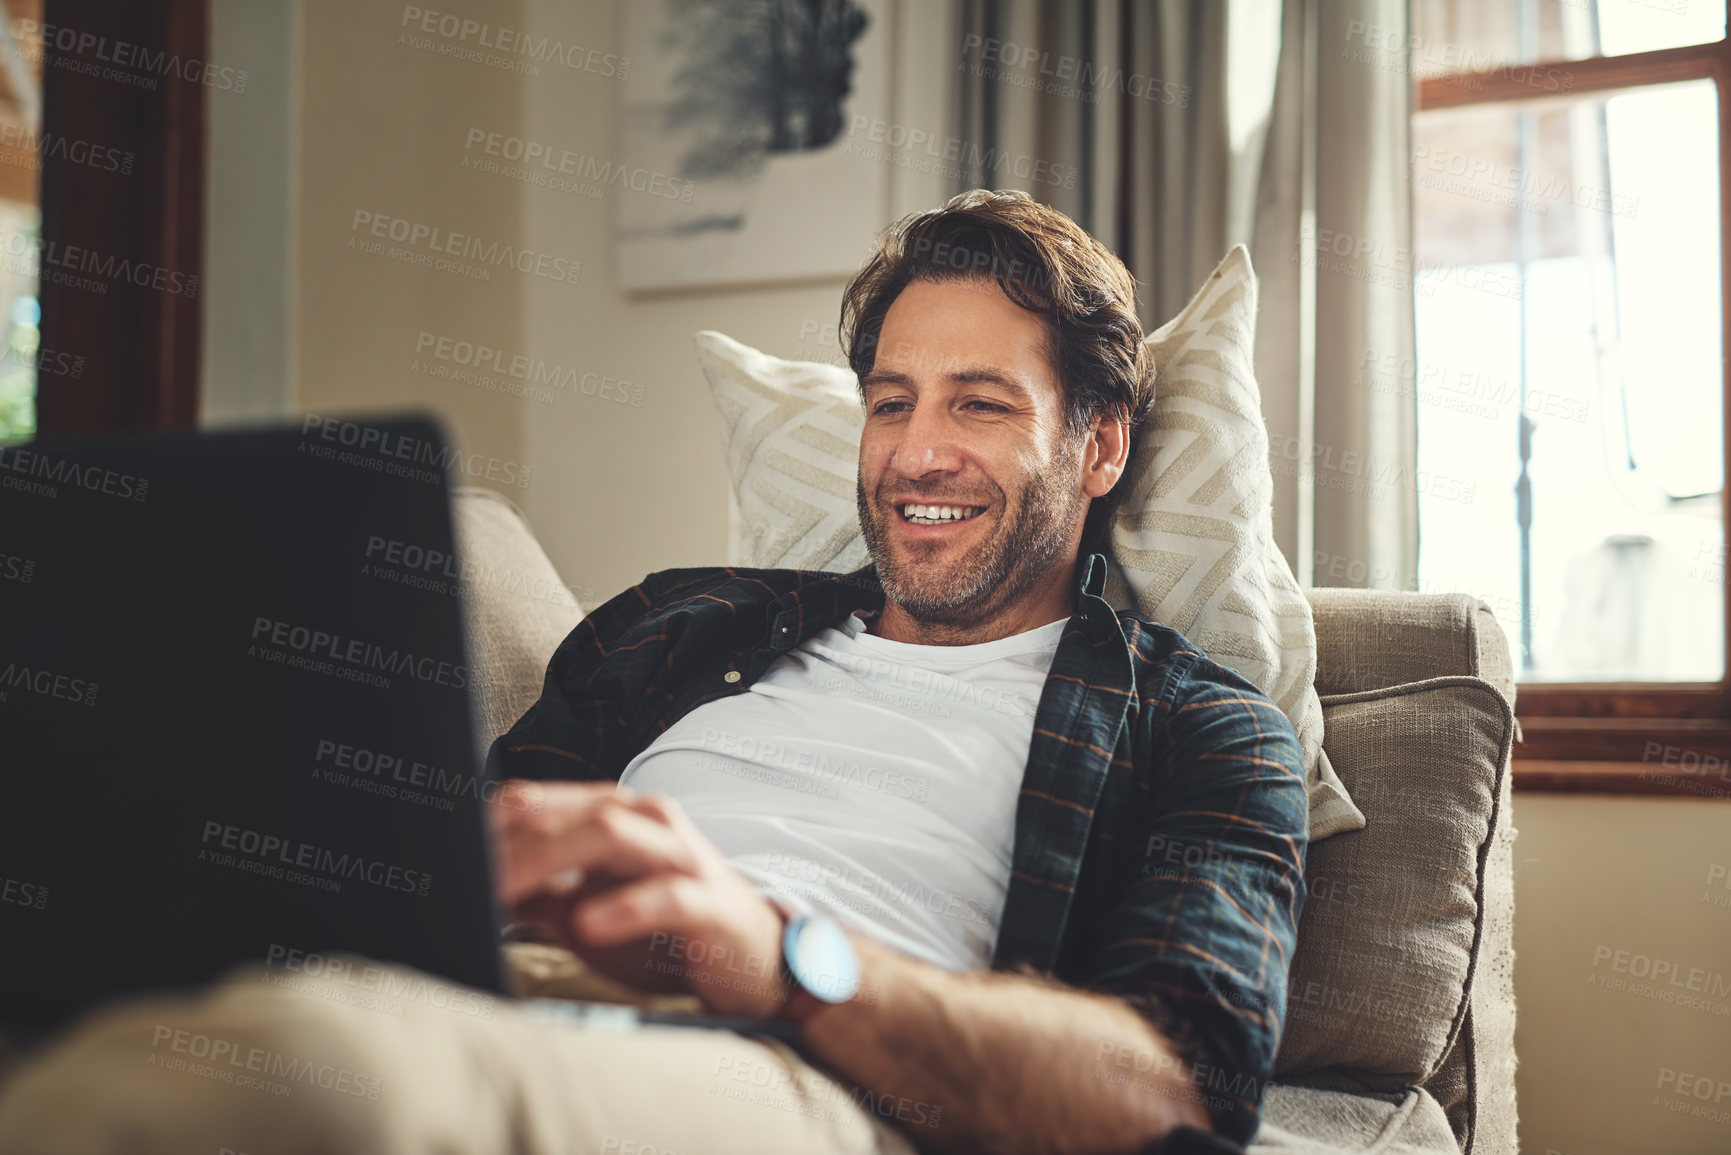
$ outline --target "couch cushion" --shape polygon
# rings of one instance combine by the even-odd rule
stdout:
[[[1343,1155],[1348,1152],[1369,1155],[1458,1155],[1459,1150],[1440,1106],[1422,1090],[1409,1090],[1380,1096],[1344,1093],[1271,1083],[1264,1099],[1261,1126],[1249,1149],[1249,1155]]]
[[[453,492],[453,519],[468,632],[469,663],[474,690],[476,738],[483,758],[494,737],[508,729],[538,698],[551,653],[582,618],[584,612],[562,581],[515,504],[492,490],[462,486]]]
[[[1290,974],[1285,1028],[1276,1065],[1277,1078],[1331,1069],[1347,1072],[1367,1087],[1393,1090],[1422,1083],[1436,1072],[1462,1027],[1468,1004],[1480,932],[1486,861],[1514,724],[1503,695],[1479,678],[1451,676],[1356,694],[1323,697],[1328,743],[1335,766],[1368,819],[1366,829],[1308,848],[1306,870],[1308,890]]]

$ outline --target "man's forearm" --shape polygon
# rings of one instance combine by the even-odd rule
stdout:
[[[907,1119],[908,1113],[883,1109],[885,1102],[923,1104],[916,1117],[938,1120],[926,1142],[939,1147],[995,1152],[1134,1151],[1182,1123],[1206,1129],[1210,1123],[1169,1044],[1141,1016],[1115,1000],[1005,974],[956,974],[907,958],[856,934],[863,973],[862,987],[876,996],[822,1009],[807,1017],[801,1049],[875,1095],[880,1116]],[[1133,1063],[1114,1063],[1117,1056],[1134,1056]]]

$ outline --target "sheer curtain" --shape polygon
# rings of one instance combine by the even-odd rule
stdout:
[[[1303,585],[1410,585],[1417,562],[1416,399],[1368,387],[1372,380],[1400,379],[1413,356],[1411,187],[1409,181],[1411,82],[1406,68],[1407,6],[1404,0],[959,0],[958,135],[977,162],[956,186],[1020,187],[1071,215],[1124,258],[1142,287],[1145,326],[1152,328],[1177,312],[1234,243],[1248,245],[1261,283],[1256,359],[1275,477],[1274,534]]]

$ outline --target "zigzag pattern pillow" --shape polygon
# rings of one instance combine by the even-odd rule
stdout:
[[[1157,365],[1155,408],[1120,485],[1130,485],[1109,535],[1107,601],[1177,629],[1215,660],[1249,678],[1276,702],[1299,731],[1307,768],[1311,841],[1366,825],[1322,751],[1322,714],[1314,686],[1316,651],[1311,611],[1272,535],[1272,482],[1259,392],[1252,368],[1257,284],[1245,248],[1235,246],[1186,309],[1147,339]],[[737,513],[731,559],[742,566],[850,571],[870,561],[858,525],[855,491],[863,416],[854,374],[848,367],[773,358],[711,330],[696,334],[697,353],[720,417]]]
[[[1272,698],[1297,728],[1306,760],[1312,842],[1367,824],[1323,752],[1323,715],[1315,688],[1316,646],[1311,609],[1273,535],[1268,439],[1253,367],[1257,283],[1246,248],[1234,246],[1185,309],[1145,339],[1156,365],[1156,404],[1120,483],[1130,485],[1111,527],[1106,600],[1176,629],[1216,661],[1245,676]]]

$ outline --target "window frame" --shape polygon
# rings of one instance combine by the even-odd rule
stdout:
[[[1519,683],[1515,707],[1521,738],[1512,761],[1516,789],[1553,792],[1634,793],[1731,800],[1731,582],[1724,583],[1727,674],[1715,683]],[[1723,444],[1731,450],[1731,37],[1715,42],[1615,56],[1541,61],[1486,70],[1451,72],[1414,80],[1413,114],[1465,107],[1571,101],[1585,94],[1704,79],[1715,82],[1718,100]],[[1533,70],[1565,69],[1573,81],[1567,93],[1540,91],[1529,82]],[[1731,534],[1731,486],[1721,485],[1721,517]]]

